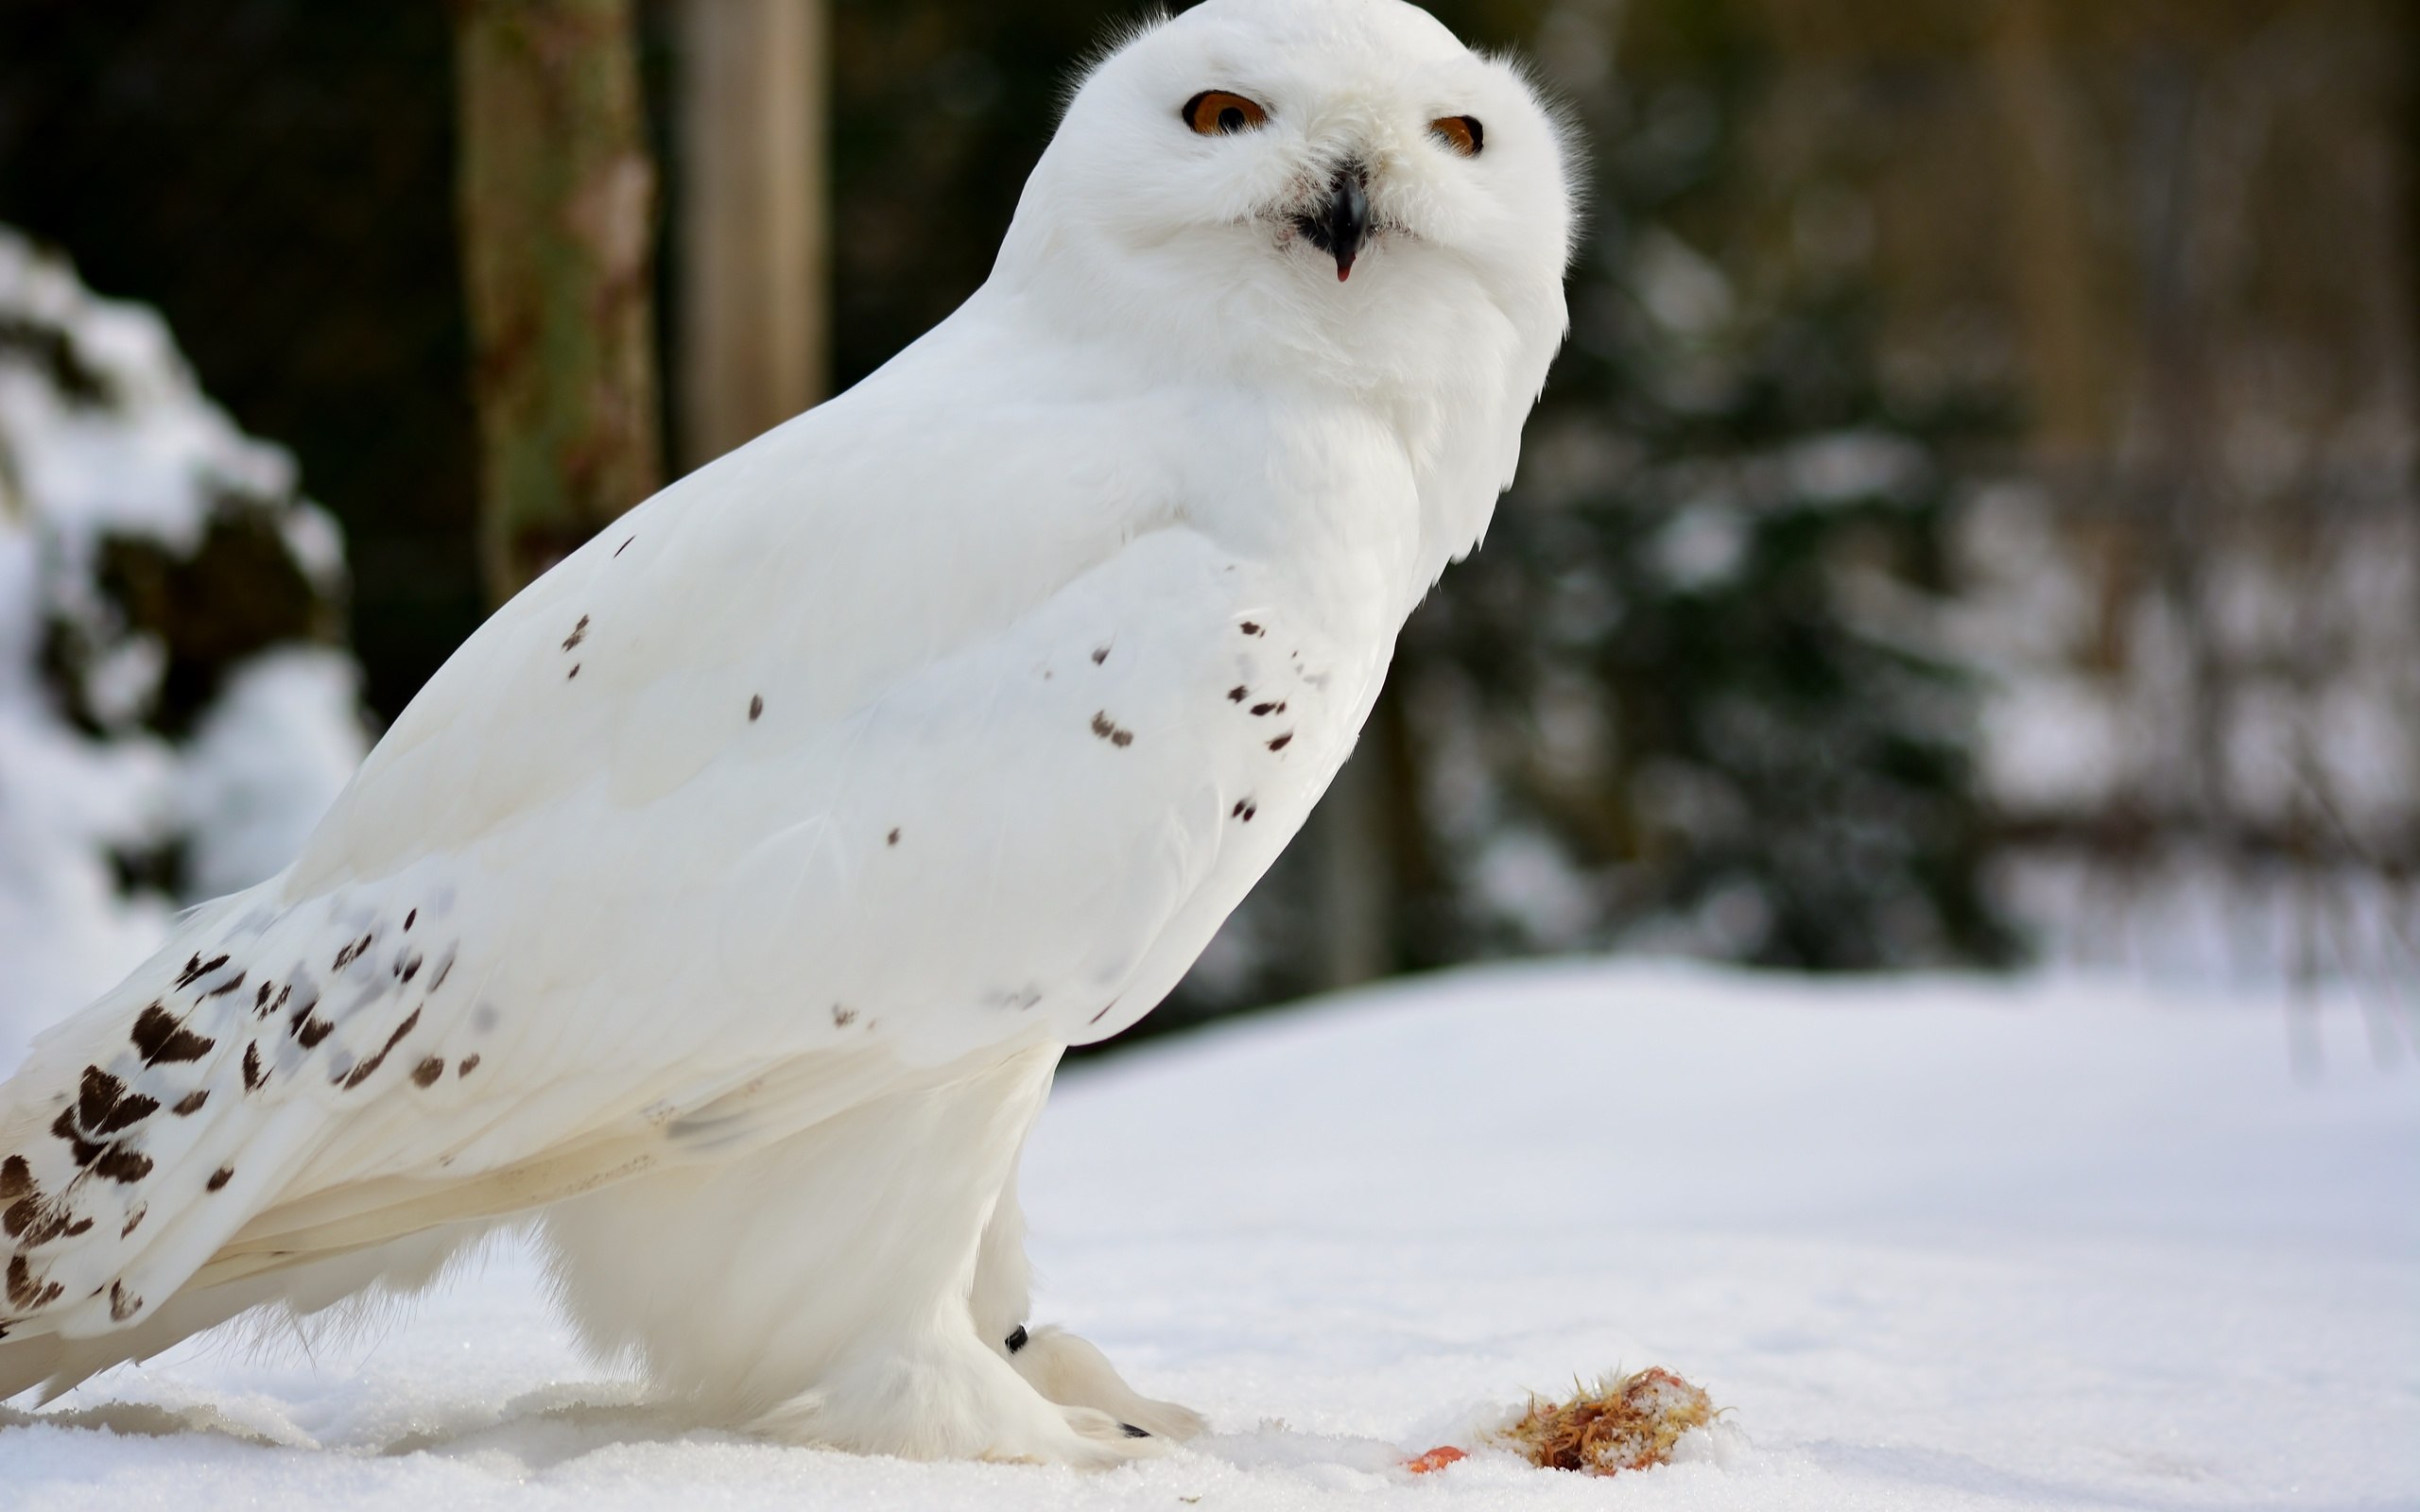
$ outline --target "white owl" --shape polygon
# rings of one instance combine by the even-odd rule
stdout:
[[[308,1314],[371,1287],[408,1291],[493,1227],[530,1222],[582,1337],[702,1412],[781,1438],[904,1455],[1117,1462],[1200,1426],[1192,1413],[1140,1398],[1080,1339],[1027,1325],[1028,1280],[1014,1172],[1063,1050],[1124,1029],[1166,994],[1305,817],[1353,745],[1414,602],[1481,535],[1566,321],[1561,283],[1574,231],[1567,143],[1523,77],[1400,0],[1214,0],[1132,36],[1089,72],[1028,182],[989,282],[954,315],[858,387],[664,490],[547,574],[482,626],[404,713],[285,873],[187,917],[169,946],[106,998],[47,1033],[0,1097],[1,1395],[65,1386],[258,1307]]]

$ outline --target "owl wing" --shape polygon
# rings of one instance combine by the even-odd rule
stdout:
[[[921,453],[922,478],[890,468],[880,513],[853,487],[852,457],[884,455],[879,421],[832,406],[853,439],[799,421],[635,510],[483,626],[389,732],[286,875],[188,919],[171,946],[104,1000],[48,1034],[0,1098],[0,1194],[9,1246],[0,1385],[15,1341],[129,1329],[171,1295],[382,1243],[441,1223],[524,1209],[664,1164],[723,1158],[892,1091],[959,1074],[1027,1045],[1097,1038],[1150,1007],[1299,821],[1349,742],[1381,669],[1289,632],[1263,568],[1188,525],[1140,464],[1094,472],[1011,443],[1030,416],[954,426],[955,445]]]

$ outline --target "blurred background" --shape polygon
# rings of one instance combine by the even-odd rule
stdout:
[[[2189,981],[2360,985],[2386,1035],[2420,998],[2420,11],[2386,0],[1443,0],[1430,9],[1472,42],[1525,53],[1587,139],[1592,211],[1570,286],[1573,329],[1486,545],[1418,611],[1362,747],[1308,829],[1145,1033],[1402,971],[1520,954],[1634,951],[1818,971],[2091,965]],[[1072,0],[483,0],[336,7],[309,0],[0,0],[0,1027],[12,1040],[115,979],[183,904],[274,871],[377,731],[501,596],[658,485],[869,372],[977,286],[1080,60],[1135,10]]]

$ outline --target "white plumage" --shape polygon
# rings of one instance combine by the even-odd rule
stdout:
[[[1080,1339],[1029,1330],[1014,1164],[1063,1048],[1120,1031],[1162,999],[1305,816],[1353,745],[1410,607],[1482,529],[1564,323],[1560,284],[1573,226],[1560,133],[1521,78],[1398,0],[1215,0],[1132,37],[1090,72],[1030,180],[990,282],[949,319],[857,387],[661,492],[544,576],[472,636],[390,730],[287,872],[191,915],[168,948],[101,1002],[52,1030],[0,1096],[0,1202],[8,1237],[0,1394],[67,1384],[261,1305],[308,1314],[371,1286],[409,1290],[470,1238],[530,1212],[584,1336],[709,1413],[795,1439],[892,1453],[1115,1461],[1198,1426],[1188,1412],[1136,1397]]]

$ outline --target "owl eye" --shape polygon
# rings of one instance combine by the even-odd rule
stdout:
[[[1478,119],[1468,115],[1443,117],[1430,123],[1429,130],[1454,150],[1464,157],[1477,157],[1484,145],[1484,129]]]
[[[1212,90],[1196,94],[1182,107],[1181,117],[1195,134],[1205,136],[1232,134],[1259,127],[1268,119],[1268,112],[1254,101],[1234,93]]]

